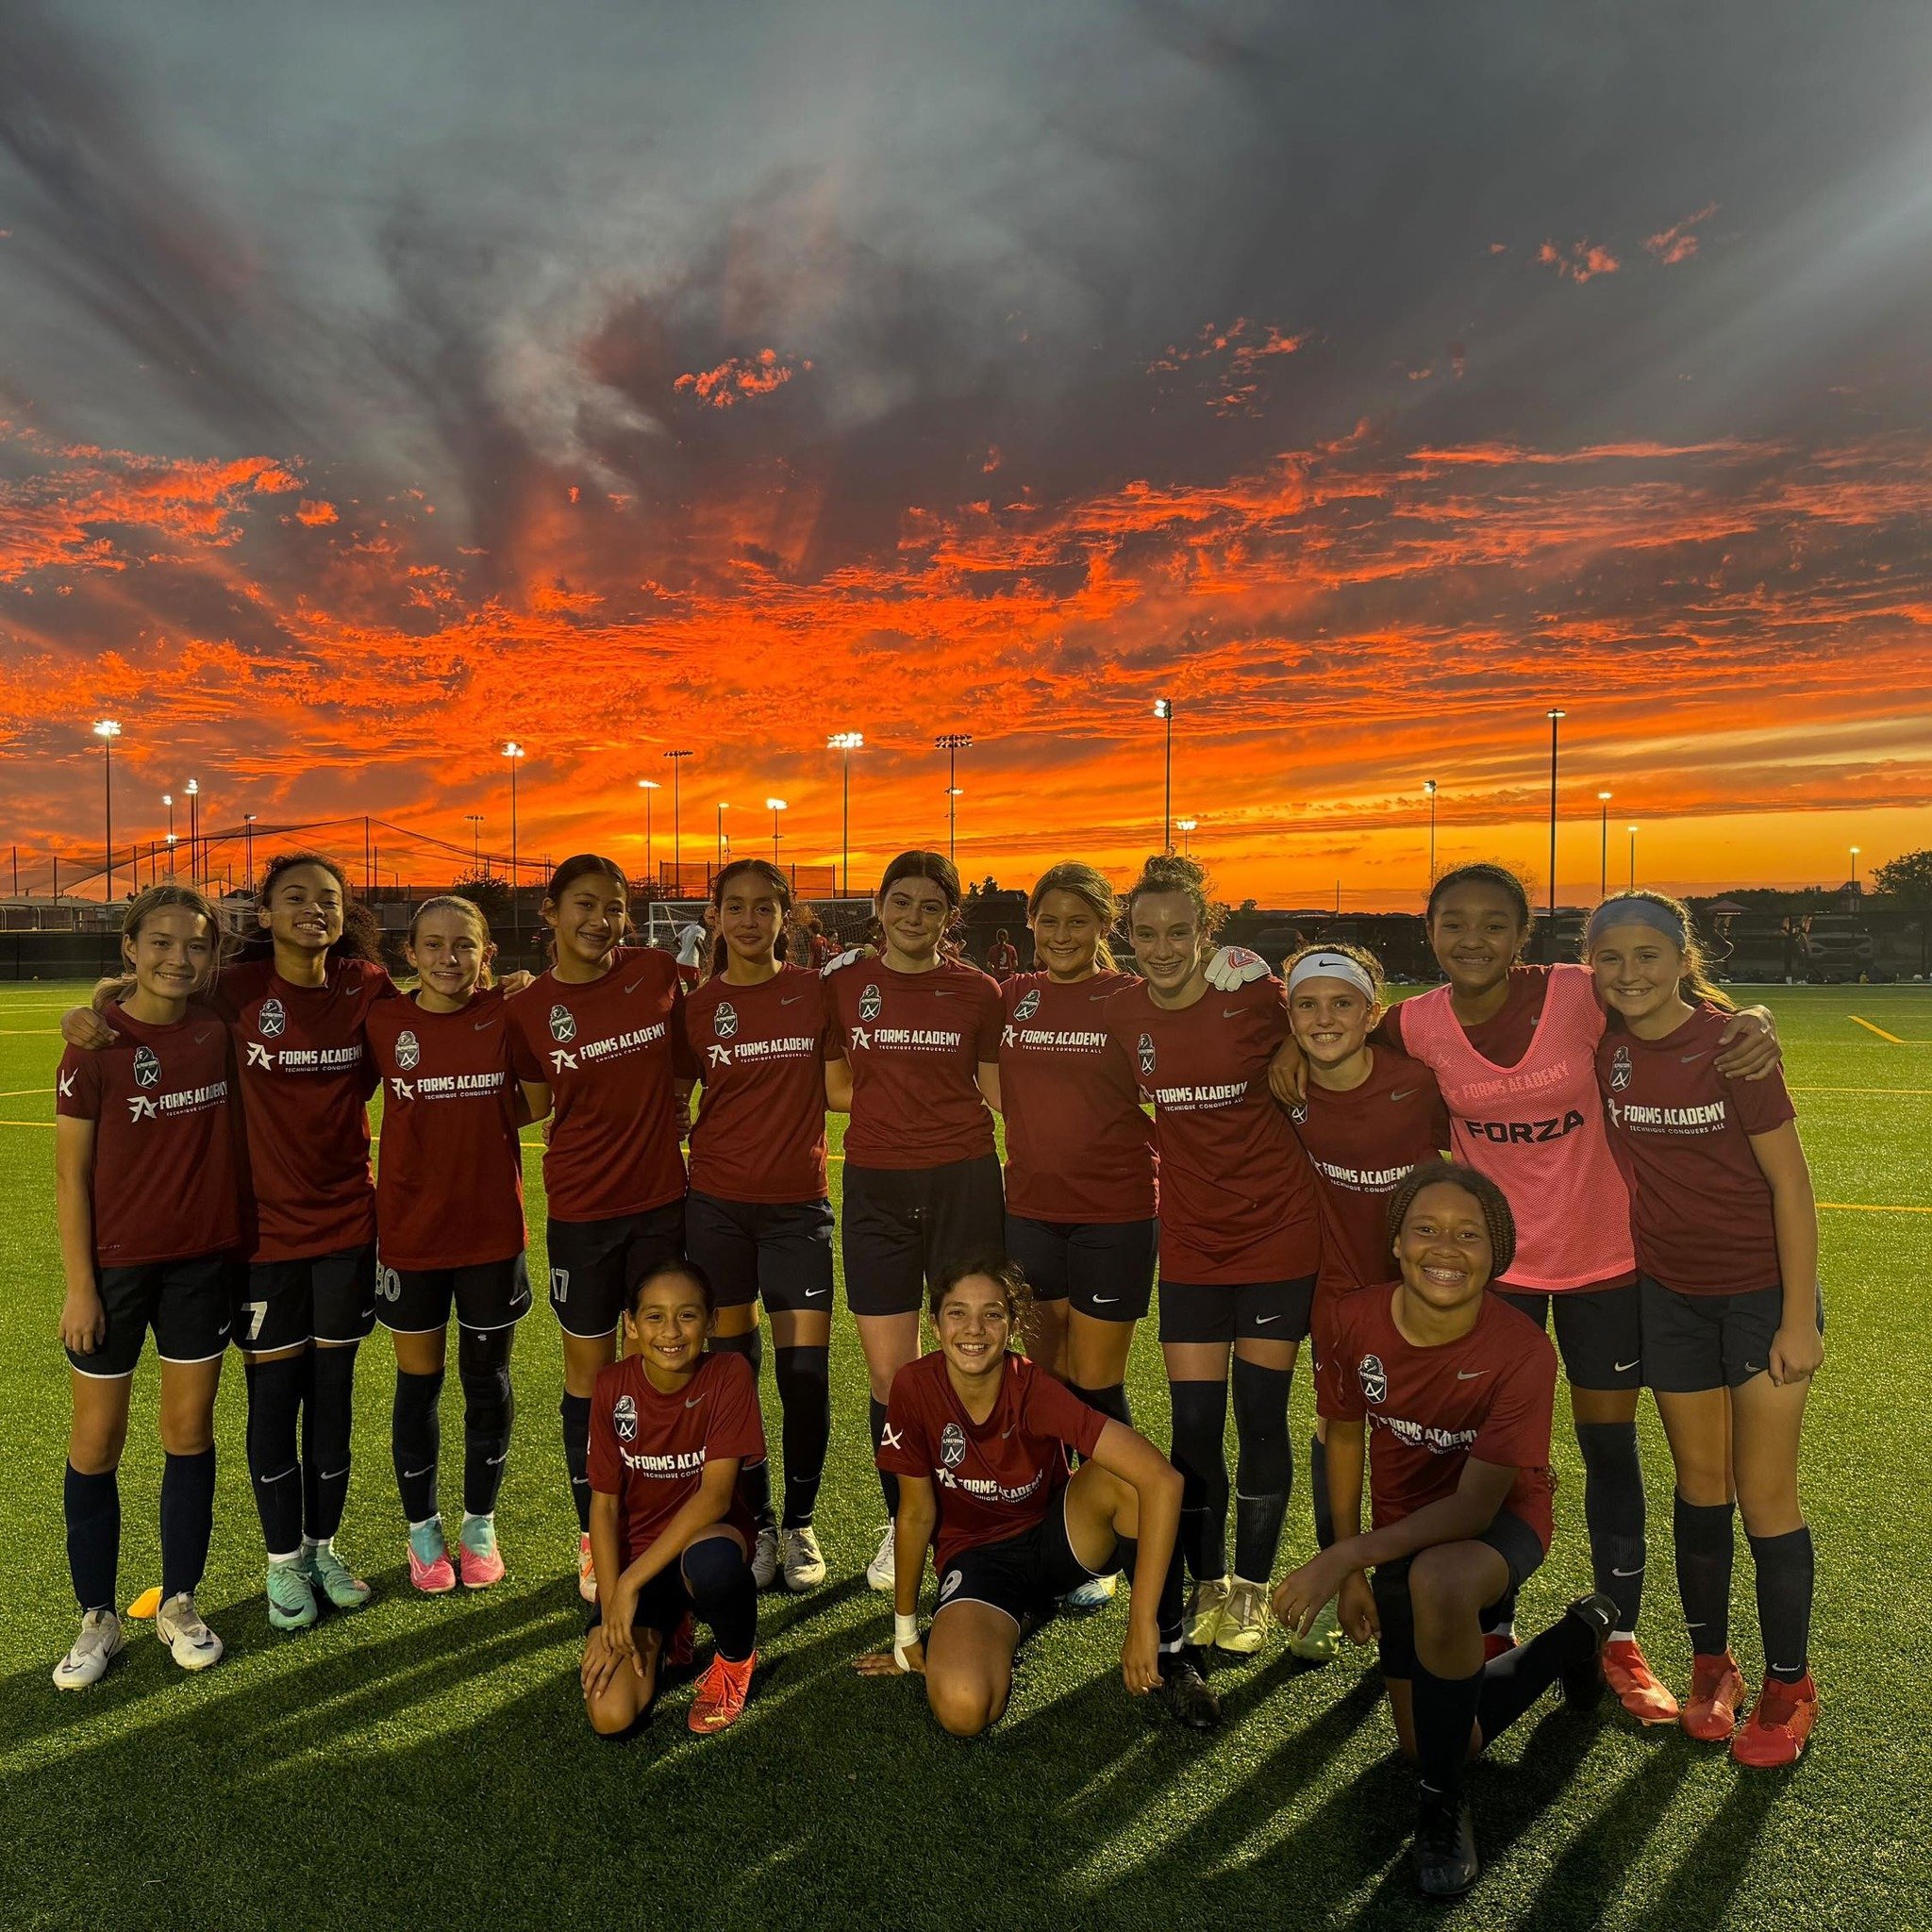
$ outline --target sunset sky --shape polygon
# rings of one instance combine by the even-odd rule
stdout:
[[[1599,880],[1599,790],[1610,790],[1610,870],[1677,887],[1836,882],[1932,838],[1932,18],[1923,4],[1285,5],[1282,0],[826,4],[269,7],[70,0],[0,14],[0,803],[25,883],[100,859],[102,716],[117,717],[116,835],[155,837],[163,791],[198,775],[219,824],[374,814],[460,844],[508,849],[505,737],[522,741],[522,851],[603,847],[642,869],[641,778],[683,746],[685,856],[710,844],[719,799],[742,850],[771,850],[767,795],[784,796],[787,857],[837,855],[840,763],[825,736],[852,729],[854,879],[906,843],[945,841],[943,731],[974,733],[958,774],[961,870],[1023,885],[1055,858],[1090,857],[1122,876],[1161,838],[1161,694],[1175,701],[1174,804],[1224,893],[1289,905],[1415,906],[1426,881],[1426,777],[1440,782],[1438,858],[1503,857],[1545,889],[1549,706],[1564,707],[1558,898],[1588,901]]]

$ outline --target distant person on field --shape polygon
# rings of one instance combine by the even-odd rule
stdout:
[[[999,928],[987,958],[987,970],[995,980],[1003,984],[1019,970],[1019,955],[1009,939],[1007,928]]]

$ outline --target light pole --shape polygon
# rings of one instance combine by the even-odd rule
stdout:
[[[175,877],[175,837],[174,825],[174,795],[170,792],[163,794],[163,803],[168,814],[168,828],[166,840],[170,863],[170,878]]]
[[[1172,699],[1161,697],[1154,700],[1154,715],[1165,724],[1164,769],[1163,849],[1170,854],[1174,851],[1172,833],[1172,762],[1174,706]]]
[[[483,813],[464,814],[465,822],[471,824],[473,830],[473,876],[481,877],[480,846],[480,828],[484,819]]]
[[[509,761],[510,788],[511,844],[510,904],[513,936],[520,936],[520,911],[517,894],[519,882],[518,845],[518,808],[517,778],[519,762],[525,757],[525,749],[518,741],[508,741],[502,746],[502,755]]]
[[[198,842],[198,804],[199,791],[198,780],[191,777],[185,788],[190,808],[190,884],[200,886],[200,869],[201,858]]]
[[[1601,810],[1600,894],[1600,899],[1607,896],[1607,803],[1613,794],[1607,790],[1600,790],[1598,795]]]
[[[1556,889],[1557,806],[1557,737],[1559,721],[1567,714],[1563,709],[1553,708],[1547,713],[1551,726],[1550,821],[1549,829],[1548,911],[1553,919],[1556,907]]]
[[[658,780],[639,779],[639,788],[645,791],[646,822],[646,859],[645,875],[648,888],[655,889],[654,828],[653,822],[655,791],[662,788]]]
[[[1851,868],[1851,884],[1855,895],[1859,892],[1859,866],[1860,847],[1855,844],[1850,847]]]
[[[717,817],[717,870],[722,872],[724,860],[725,838],[723,823],[723,813],[729,808],[728,802],[719,801],[716,808]]]
[[[252,895],[255,889],[252,857],[252,828],[258,818],[256,813],[245,813],[244,818],[244,858],[245,889]]]
[[[959,750],[970,748],[974,741],[970,733],[946,733],[934,738],[935,748],[946,751],[948,756],[948,859],[956,864],[957,797],[960,794],[957,783],[957,755]]]
[[[682,897],[681,857],[681,763],[692,756],[691,749],[671,749],[661,755],[671,762],[674,775],[674,895]]]
[[[1635,824],[1631,824],[1626,826],[1629,841],[1629,885],[1631,890],[1635,891],[1636,866],[1636,847],[1639,826]]]
[[[1183,856],[1187,856],[1190,848],[1190,834],[1197,827],[1198,820],[1191,818],[1183,818],[1176,821],[1176,824],[1183,837]]]
[[[780,828],[779,814],[787,808],[787,800],[769,796],[765,802],[773,816],[773,862],[775,869],[780,864]]]
[[[1436,824],[1438,782],[1432,778],[1424,781],[1424,789],[1428,799],[1429,820],[1428,866],[1427,883],[1432,891],[1436,874]]]
[[[849,896],[850,755],[853,750],[862,748],[864,741],[862,732],[852,731],[829,734],[826,747],[841,751],[843,756],[841,828],[841,896]]]
[[[104,903],[111,904],[113,896],[113,852],[111,790],[111,755],[113,742],[123,729],[118,721],[104,718],[93,724],[93,733],[102,740],[104,747],[104,791],[107,863],[104,889]]]

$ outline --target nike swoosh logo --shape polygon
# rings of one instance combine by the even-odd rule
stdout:
[[[1748,1374],[1754,1374],[1763,1372],[1767,1364],[1752,1364],[1748,1362],[1745,1365]]]
[[[412,1479],[429,1473],[435,1466],[431,1465],[421,1469],[408,1470],[405,1472],[406,1478]]]
[[[1392,1091],[1389,1096],[1391,1103],[1397,1103],[1409,1097],[1421,1090],[1417,1089]]]
[[[496,1015],[480,1022],[475,1023],[473,1030],[480,1031],[496,1024]]]
[[[1240,1008],[1224,1009],[1222,1014],[1223,1019],[1228,1019],[1241,1016],[1245,1009]]]
[[[1475,1379],[1487,1374],[1487,1371],[1475,1371],[1474,1372],[1457,1372],[1457,1381]]]
[[[807,1290],[807,1298],[814,1298],[825,1296],[829,1293],[829,1290],[824,1289]]]
[[[644,980],[641,978],[628,984],[623,989],[626,994],[632,993],[644,984]]]
[[[1613,1566],[1612,1573],[1613,1576],[1621,1578],[1629,1578],[1644,1574],[1644,1566],[1641,1565],[1634,1569],[1628,1570],[1620,1569]]]
[[[779,1003],[782,1007],[799,1003],[805,996],[801,994],[782,997]]]
[[[1101,1296],[1095,1295],[1091,1297],[1096,1305],[1110,1304],[1118,1302],[1121,1298],[1112,1296]]]
[[[1707,1056],[1708,1049],[1700,1052],[1680,1057],[1680,1063],[1688,1065],[1695,1062]]]
[[[1624,1373],[1638,1366],[1641,1357],[1626,1362],[1621,1361],[1614,1363],[1614,1372],[1619,1373]]]
[[[693,1398],[687,1399],[684,1406],[689,1409],[696,1407],[705,1399],[703,1395]]]
[[[1266,1325],[1282,1318],[1278,1313],[1267,1316],[1256,1318],[1255,1326]]]

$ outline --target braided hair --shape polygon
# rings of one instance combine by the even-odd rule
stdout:
[[[1404,1176],[1391,1194],[1387,1214],[1387,1234],[1391,1246],[1400,1235],[1407,1214],[1419,1194],[1429,1186],[1443,1185],[1454,1186],[1474,1199],[1480,1210],[1492,1245],[1491,1281],[1503,1277],[1514,1260],[1517,1242],[1515,1220],[1504,1191],[1492,1179],[1473,1167],[1453,1161],[1438,1160],[1420,1164]]]

